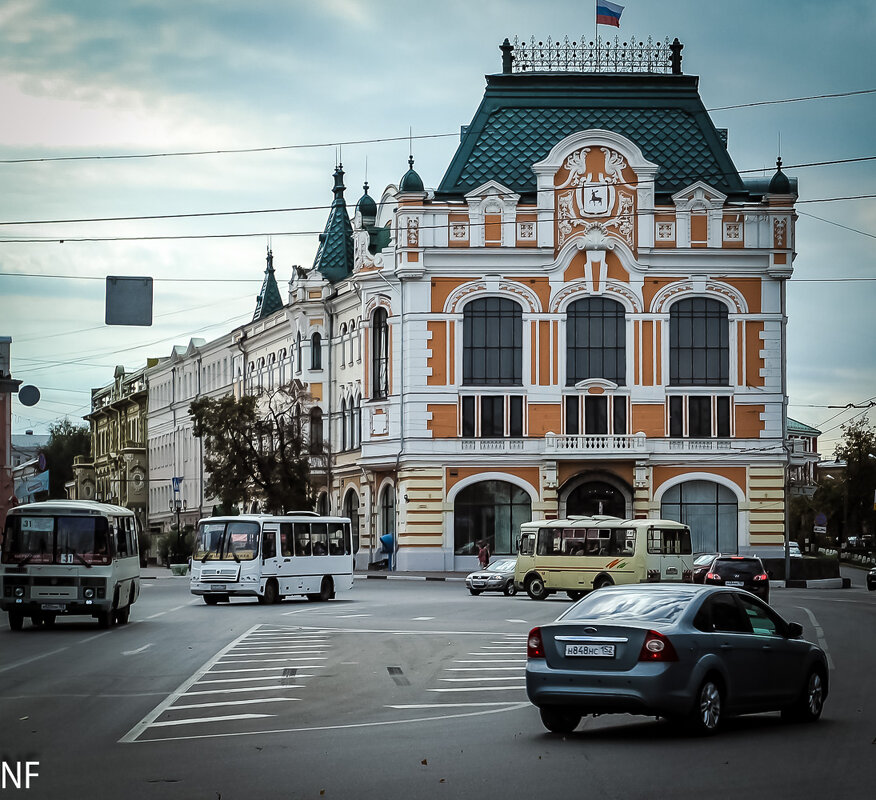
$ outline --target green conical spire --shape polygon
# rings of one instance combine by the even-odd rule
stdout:
[[[283,307],[283,303],[280,294],[274,273],[272,252],[269,247],[267,251],[265,276],[262,288],[257,300],[257,304],[253,318],[253,322],[268,316]]]
[[[334,173],[333,201],[324,231],[319,237],[320,243],[314,262],[314,267],[330,282],[335,283],[348,277],[353,272],[353,252],[352,229],[343,194],[345,190],[342,165],[338,164]]]

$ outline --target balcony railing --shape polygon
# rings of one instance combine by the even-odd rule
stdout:
[[[647,444],[647,438],[644,434],[624,435],[558,435],[548,434],[545,438],[545,451],[603,452],[616,451],[632,451],[645,452]]]

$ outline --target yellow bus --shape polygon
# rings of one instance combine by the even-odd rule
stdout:
[[[665,581],[681,581],[690,578],[692,566],[692,547],[689,527],[679,522],[657,519],[624,519],[600,515],[565,519],[532,521],[521,525],[514,585],[528,593],[531,598],[540,600],[558,591],[565,591],[571,599],[578,599],[587,591],[609,585]]]

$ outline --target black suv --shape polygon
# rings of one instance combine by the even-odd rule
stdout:
[[[741,587],[757,595],[765,602],[769,602],[769,578],[760,559],[752,556],[718,555],[713,560],[704,577],[703,582],[708,585],[715,585],[735,587]]]

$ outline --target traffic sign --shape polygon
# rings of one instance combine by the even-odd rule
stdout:
[[[823,512],[819,512],[815,517],[814,524],[817,526],[827,526],[827,516]]]
[[[824,526],[814,526],[813,528],[813,532],[817,534],[826,534],[828,529]]]

